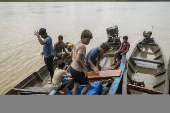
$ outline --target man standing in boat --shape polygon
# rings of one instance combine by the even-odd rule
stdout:
[[[52,39],[51,37],[47,35],[46,30],[45,28],[41,28],[38,33],[38,31],[33,32],[36,33],[33,35],[36,35],[40,44],[43,45],[43,50],[42,55],[44,55],[44,60],[49,72],[50,72],[51,80],[50,79],[48,83],[52,83],[52,79],[54,74],[53,64],[53,60],[54,56],[53,49]],[[41,36],[44,40],[43,40],[39,37]]]
[[[94,48],[89,51],[85,58],[86,62],[86,68],[88,72],[92,70],[93,69],[97,75],[98,74],[99,74],[100,69],[101,71],[101,66],[99,64],[101,58],[104,52],[105,54],[110,48],[109,44],[106,42],[104,43],[101,44],[101,45]]]
[[[86,50],[86,46],[84,46],[89,44],[91,39],[92,39],[92,33],[88,30],[84,30],[81,35],[81,40],[78,42],[76,44],[73,48],[72,53],[72,61],[70,69],[71,75],[73,79],[74,82],[73,95],[77,95],[78,89],[79,86],[84,84],[86,85],[83,89],[81,93],[81,95],[85,95],[91,87],[91,84],[87,76],[87,71],[85,67],[85,60]]]
[[[118,62],[119,64],[122,57],[122,55],[128,52],[129,51],[130,43],[126,41],[128,41],[128,36],[124,36],[123,38],[123,42],[122,42],[121,46],[118,51],[117,50],[114,54],[115,58],[114,56],[114,62],[110,65],[115,65],[116,63],[116,58],[118,58]]]
[[[65,45],[63,41],[63,37],[64,36],[60,35],[58,37],[58,43],[57,41],[54,45],[53,51],[54,49],[54,57],[57,61],[60,57],[64,62],[64,59],[66,55]],[[63,49],[63,53],[62,51]]]

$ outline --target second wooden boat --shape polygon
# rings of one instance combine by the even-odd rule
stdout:
[[[134,47],[133,51],[128,59],[127,64],[127,68],[126,68],[123,80],[123,84],[122,93],[125,94],[168,94],[169,90],[169,82],[167,68],[167,62],[163,50],[156,40],[154,39],[156,38],[150,38],[151,34],[149,37],[141,39]],[[146,33],[150,33],[152,32],[148,32]]]

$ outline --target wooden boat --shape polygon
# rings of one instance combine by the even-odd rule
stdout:
[[[127,64],[123,78],[123,83],[122,94],[168,94],[169,88],[169,82],[167,68],[167,64],[166,60],[165,55],[161,47],[155,39],[156,38],[150,38],[150,42],[146,42],[145,38],[143,38],[134,46],[133,51],[128,59]]]
[[[101,60],[100,63],[101,67],[102,67],[101,71],[110,70],[121,69],[121,71],[120,76],[117,77],[101,78],[90,79],[90,82],[102,81],[103,89],[103,95],[107,95],[121,94],[121,91],[123,90],[119,90],[117,89],[122,88],[120,84],[121,82],[125,66],[126,61],[126,57],[124,54],[121,61],[121,64],[117,65],[111,66],[111,64],[113,61],[114,55],[113,53],[118,50],[121,44],[120,38],[115,41],[112,41],[114,40],[108,42],[113,48],[113,50],[110,50],[107,52],[108,53],[103,55]],[[27,95],[31,94],[40,95],[58,95],[59,93],[51,87],[48,87],[48,84],[46,84],[50,76],[46,66],[43,66],[42,68],[38,70],[39,75],[35,72],[33,73],[17,85],[6,93],[6,95]],[[73,82],[72,84],[71,80],[69,84],[65,86],[64,90],[64,94],[66,94],[71,91],[73,87]],[[57,67],[57,62],[54,62],[53,64],[55,70]],[[69,73],[69,68],[67,70]]]
[[[170,60],[169,58],[168,69],[169,81],[170,82]],[[169,95],[170,93],[170,84],[169,85]]]

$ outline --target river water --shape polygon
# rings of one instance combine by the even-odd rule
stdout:
[[[151,30],[152,24],[154,27],[152,31],[153,35],[160,44],[164,50],[167,59],[169,59],[170,35],[170,2],[43,2],[20,2],[15,3],[11,2],[1,2],[0,5],[0,72],[0,94],[5,94],[9,90],[28,76],[32,73],[36,71],[45,64],[42,56],[39,54],[42,52],[43,46],[39,44],[38,40],[34,34],[34,31],[38,30],[42,27],[46,28],[48,33],[52,38],[54,44],[57,40],[58,35],[64,35],[64,42],[69,42],[76,43],[80,38],[81,32],[85,29],[89,29],[93,34],[93,38],[90,43],[87,47],[87,52],[92,48],[97,46],[107,39],[106,36],[106,28],[117,25],[119,29],[119,35],[121,36],[128,35],[131,47],[142,38],[142,34],[144,30]],[[132,47],[130,50],[128,54],[130,54]]]

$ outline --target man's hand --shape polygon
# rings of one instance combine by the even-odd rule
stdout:
[[[85,74],[85,77],[89,77],[88,76],[86,68],[85,70],[83,70]]]
[[[45,52],[41,52],[43,58],[44,53]]]
[[[38,37],[39,36],[39,32],[37,31],[35,31],[34,34],[35,35]]]
[[[111,50],[113,50],[113,47],[110,47]]]
[[[123,53],[120,54],[123,55]]]
[[[58,60],[58,57],[55,57],[56,60]]]
[[[94,70],[97,75],[99,74],[99,71],[96,67]]]

